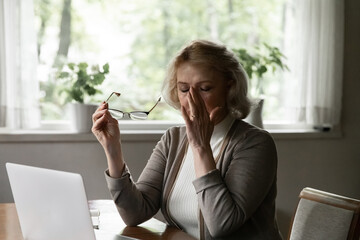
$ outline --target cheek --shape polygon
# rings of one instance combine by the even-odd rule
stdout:
[[[216,106],[217,99],[215,97],[211,96],[202,95],[202,98],[204,102],[207,109],[208,110],[210,110]]]
[[[186,97],[187,96],[182,93],[178,93],[178,97],[179,99],[180,105],[186,109],[188,108],[188,102]]]
[[[215,108],[217,107],[224,106],[226,105],[226,101],[224,96],[222,95],[212,95],[210,96],[202,96],[203,100],[204,100],[207,111],[210,112]]]

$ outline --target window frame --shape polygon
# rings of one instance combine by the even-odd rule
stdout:
[[[154,131],[164,131],[170,127],[181,124],[182,123],[169,121],[161,120],[152,121],[148,120],[145,122],[133,122],[135,123],[120,122],[120,126],[123,131],[135,131],[139,132]],[[266,130],[278,132],[301,132],[322,131],[326,131],[326,126],[322,129],[318,130],[314,130],[314,127],[310,125],[298,124],[269,123],[265,121],[264,126]],[[69,124],[64,121],[41,121],[41,127],[37,129],[29,130],[30,131],[40,132],[52,131],[69,132],[70,130]],[[17,132],[17,130],[4,129],[4,132],[9,131]],[[330,130],[336,129],[335,130],[341,127],[336,126]],[[28,131],[26,130],[21,130],[18,132],[24,131]]]

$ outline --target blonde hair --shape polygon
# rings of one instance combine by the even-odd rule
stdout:
[[[174,58],[169,64],[162,88],[162,93],[163,97],[168,104],[176,109],[180,109],[180,104],[177,92],[177,71],[180,65],[185,62],[193,64],[198,64],[206,66],[217,71],[222,74],[227,81],[232,81],[233,83],[228,93],[227,100],[227,107],[230,113],[236,118],[243,119],[249,114],[251,104],[247,95],[248,89],[248,78],[246,73],[234,54],[231,50],[229,50],[223,45],[205,40],[195,40],[186,45]]]

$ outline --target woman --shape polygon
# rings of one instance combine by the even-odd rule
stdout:
[[[118,122],[110,116],[107,103],[103,103],[93,115],[93,132],[105,150],[109,169],[105,173],[108,186],[120,214],[127,225],[137,225],[151,218],[160,208],[168,224],[173,225],[200,239],[281,239],[275,217],[277,157],[276,148],[272,138],[267,132],[242,121],[249,114],[250,103],[247,97],[247,79],[246,74],[233,53],[224,46],[209,41],[197,40],[183,48],[170,64],[163,86],[163,96],[170,105],[180,110],[187,126],[170,128],[163,136],[156,146],[147,164],[137,182],[133,182],[122,155]]]

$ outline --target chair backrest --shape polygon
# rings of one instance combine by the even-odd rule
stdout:
[[[332,240],[359,240],[360,230],[360,201],[358,200],[349,198],[310,188],[304,188],[301,192],[299,196],[300,199],[295,213],[288,237],[289,240],[323,240],[331,239]]]

